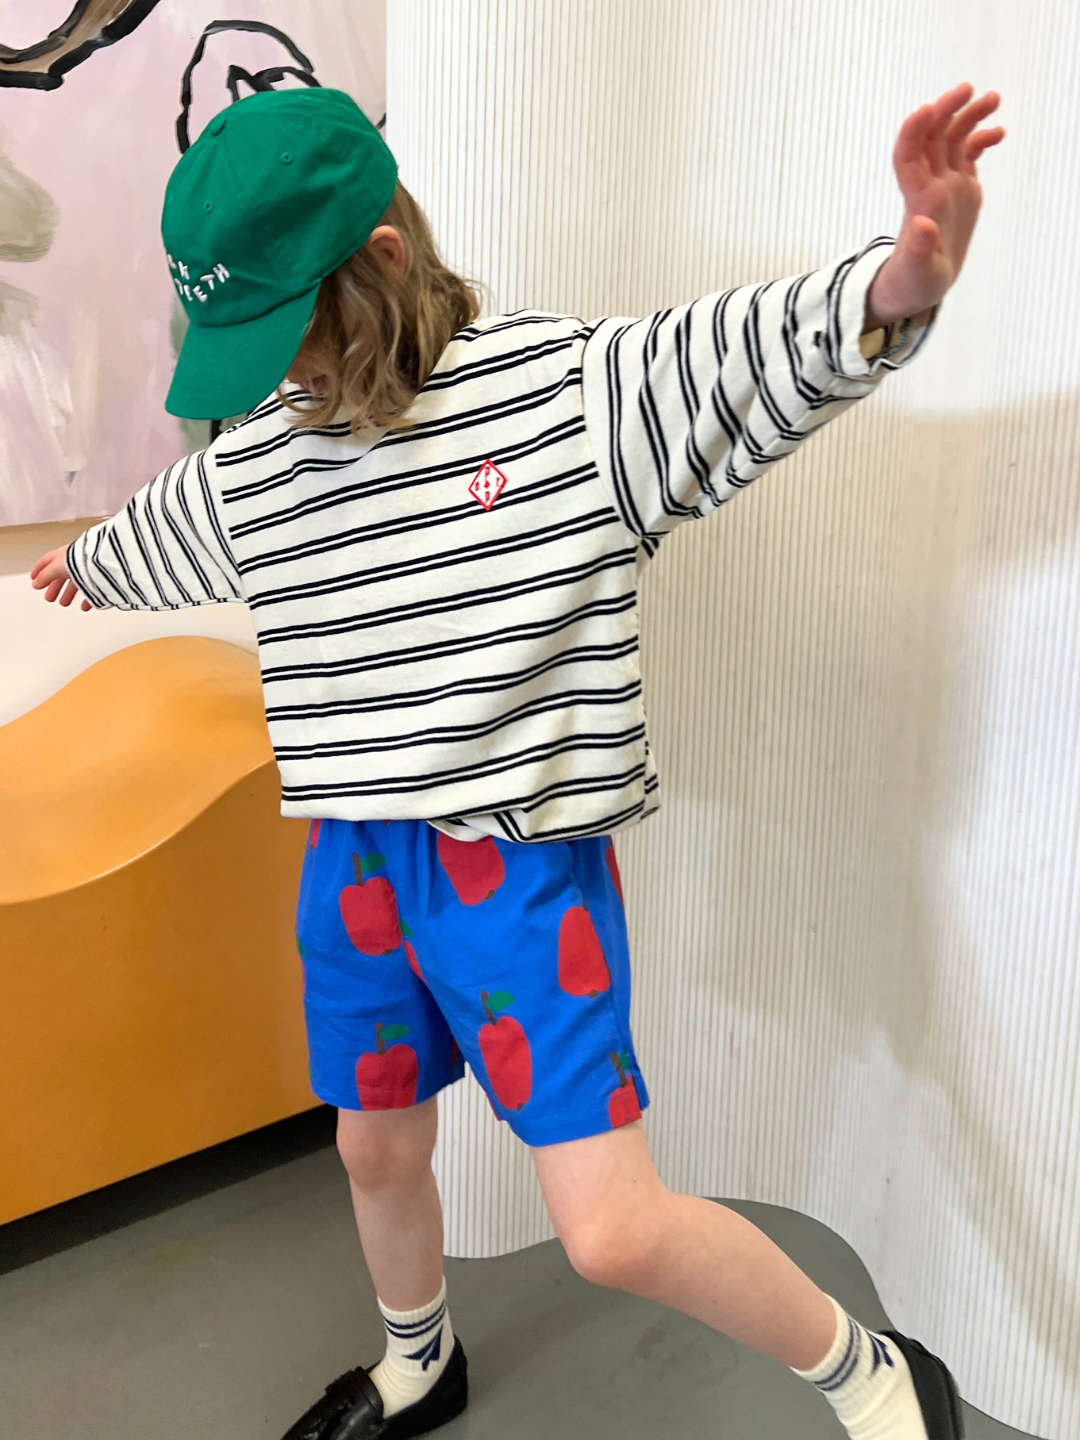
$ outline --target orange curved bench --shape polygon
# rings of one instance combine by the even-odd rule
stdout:
[[[307,826],[279,816],[279,782],[265,726],[257,660],[245,650],[214,639],[157,639],[109,655],[34,710],[0,728],[0,1224],[312,1107],[302,1016],[302,980],[294,938],[294,909]]]

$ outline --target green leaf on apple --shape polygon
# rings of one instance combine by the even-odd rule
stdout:
[[[508,1008],[514,1001],[514,997],[506,991],[499,990],[488,995],[486,1004],[493,1014]]]
[[[628,1054],[624,1051],[619,1051],[619,1057],[620,1061],[624,1068],[628,1070],[630,1067],[630,1062]]]
[[[303,943],[297,936],[296,942],[298,951],[301,958],[305,958],[306,954],[305,948]]]
[[[403,921],[399,921],[401,933],[404,938],[415,938],[411,928]]]
[[[363,873],[367,874],[374,870],[385,866],[386,862],[385,857],[377,853],[371,853],[363,857],[360,862]]]
[[[381,1033],[383,1041],[388,1045],[392,1044],[407,1037],[410,1033],[410,1029],[407,1025],[396,1024],[383,1027]]]

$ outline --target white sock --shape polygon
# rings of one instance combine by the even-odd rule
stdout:
[[[421,1399],[435,1384],[446,1364],[454,1347],[454,1338],[446,1303],[445,1279],[439,1293],[431,1303],[414,1310],[399,1312],[391,1310],[378,1301],[387,1334],[387,1351],[382,1361],[370,1371],[371,1377],[383,1400],[383,1414],[388,1417]]]
[[[837,1336],[827,1356],[812,1371],[794,1371],[811,1383],[828,1399],[851,1440],[929,1440],[907,1362],[897,1347],[887,1338],[864,1329],[833,1300],[838,1322]]]

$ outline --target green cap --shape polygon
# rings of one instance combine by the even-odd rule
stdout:
[[[397,182],[397,166],[385,142],[349,96],[327,88],[259,92],[234,104],[211,120],[177,165],[166,189],[161,228],[171,273],[189,323],[165,407],[171,414],[193,419],[216,419],[249,412],[281,384],[302,342],[322,280],[365,243],[391,201]]]

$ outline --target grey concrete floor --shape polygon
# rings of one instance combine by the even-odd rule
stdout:
[[[335,1374],[382,1353],[374,1296],[356,1241],[344,1179],[333,1151],[324,1148],[13,1270],[0,1278],[0,1434],[7,1440],[276,1440]],[[824,1401],[789,1373],[713,1332],[647,1302],[594,1289],[577,1278],[554,1241],[501,1259],[447,1262],[453,1320],[469,1355],[473,1397],[468,1413],[443,1431],[447,1440],[551,1440],[642,1440],[672,1435],[695,1440],[832,1440],[843,1435]],[[830,1231],[803,1216],[765,1206],[739,1205],[818,1281],[867,1324],[886,1323],[872,1285],[856,1255]],[[969,1411],[969,1440],[1015,1440],[1018,1433]]]

